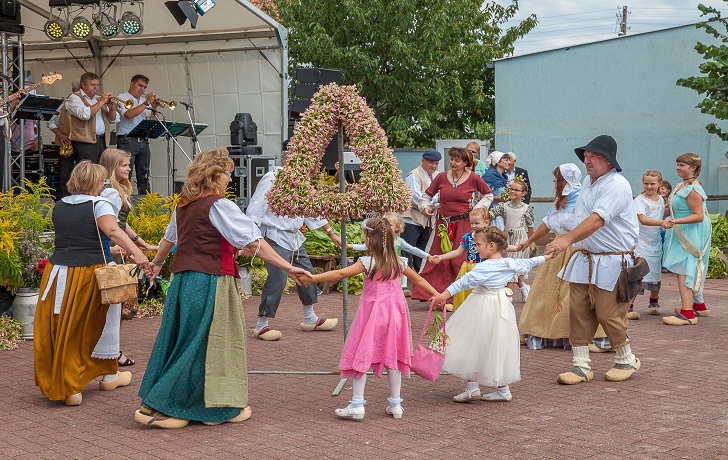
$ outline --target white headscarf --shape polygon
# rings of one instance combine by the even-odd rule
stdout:
[[[570,194],[575,190],[581,189],[581,184],[582,174],[580,169],[573,163],[567,163],[559,166],[559,170],[562,176],[568,184],[564,188],[561,194],[564,196],[568,196]]]
[[[504,152],[497,151],[493,151],[488,155],[486,163],[489,167],[493,166],[493,167],[498,163],[499,163],[501,159],[505,154]]]

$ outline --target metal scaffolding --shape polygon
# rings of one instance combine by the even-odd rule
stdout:
[[[22,185],[25,177],[24,126],[25,120],[13,120],[11,116],[7,116],[3,127],[5,134],[5,140],[3,160],[2,191],[6,191],[17,185]],[[22,34],[13,33],[2,31],[0,35],[0,44],[2,56],[2,79],[3,98],[7,98],[12,93],[24,88],[24,64]],[[12,152],[11,145],[11,135],[13,125],[20,125],[15,129],[19,129],[20,137],[19,141],[21,148],[19,152]],[[9,111],[9,105],[5,104],[4,110]]]

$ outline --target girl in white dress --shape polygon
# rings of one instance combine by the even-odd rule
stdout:
[[[466,402],[475,400],[498,401],[510,401],[512,397],[508,384],[520,381],[520,352],[519,335],[514,307],[508,297],[510,290],[505,285],[518,273],[527,272],[546,261],[543,256],[527,259],[503,258],[502,253],[508,246],[508,240],[505,234],[495,227],[489,226],[474,232],[475,244],[482,261],[471,271],[456,281],[434,299],[437,305],[443,305],[448,298],[465,289],[472,289],[472,293],[447,321],[446,330],[448,338],[442,370],[468,380],[466,391],[453,397],[456,402]],[[497,391],[481,396],[479,384],[498,387]]]
[[[661,225],[665,221],[664,216],[665,202],[658,192],[662,182],[662,173],[657,170],[647,170],[642,177],[644,191],[634,199],[634,206],[640,223],[639,228],[639,235],[635,250],[636,256],[646,258],[650,271],[642,280],[642,288],[650,292],[648,311],[649,315],[659,315],[661,312],[659,304],[659,293],[661,285],[662,251]],[[630,309],[626,317],[632,320],[639,319],[640,315],[632,308],[636,296],[631,301]]]

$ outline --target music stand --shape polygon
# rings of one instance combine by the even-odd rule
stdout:
[[[197,135],[209,126],[203,123],[196,123],[193,125],[189,123],[175,122],[170,124],[169,129],[171,134],[174,136],[192,137],[192,129],[194,125],[194,134]]]
[[[169,131],[171,135],[175,137],[179,136],[196,138],[199,133],[208,127],[208,125],[203,123],[198,123],[194,124],[182,122],[175,122],[169,124]],[[175,171],[175,159],[172,155],[172,170]],[[195,145],[193,141],[193,157]],[[188,160],[192,161],[187,155]]]
[[[144,119],[131,130],[127,135],[128,137],[132,137],[154,139],[158,138],[164,135],[166,131],[164,126],[168,127],[173,123],[163,121],[148,119]]]
[[[59,98],[53,98],[46,96],[42,96],[27,94],[16,107],[13,117],[16,120],[35,120],[36,124],[38,152],[39,175],[44,175],[42,132],[40,124],[41,120],[47,121],[58,113],[59,107],[63,104],[64,100]],[[19,126],[21,130],[20,133],[21,163],[21,176],[25,176],[25,139],[24,126]]]

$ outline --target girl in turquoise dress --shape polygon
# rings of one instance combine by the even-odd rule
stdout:
[[[708,316],[709,311],[704,304],[694,304],[694,294],[702,292],[702,287],[706,277],[711,240],[711,227],[706,205],[707,196],[697,178],[701,170],[701,158],[695,153],[686,153],[677,157],[677,174],[684,181],[675,187],[670,196],[671,217],[663,223],[662,227],[666,229],[663,250],[663,266],[670,271],[677,274],[679,291],[681,298],[681,309],[676,315],[662,318],[664,323],[670,325],[696,325],[699,316]]]

